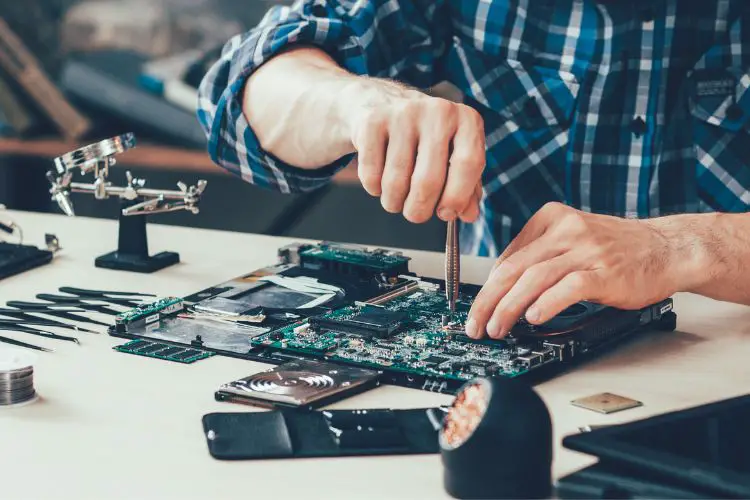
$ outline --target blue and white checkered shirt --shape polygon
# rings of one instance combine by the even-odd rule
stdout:
[[[300,170],[262,151],[240,108],[243,83],[255,68],[292,44],[316,45],[330,54],[350,72],[400,80],[424,89],[443,81],[451,82],[484,117],[487,143],[487,166],[483,179],[485,193],[479,222],[461,227],[462,252],[495,257],[543,203],[555,200],[586,211],[629,217],[643,217],[686,212],[745,212],[750,200],[750,0],[309,0],[271,10],[258,27],[229,41],[201,85],[198,116],[209,137],[209,153],[216,163],[254,184],[287,192],[309,191],[324,184],[352,159],[348,156],[319,171]]]

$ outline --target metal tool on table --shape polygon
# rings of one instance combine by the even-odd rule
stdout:
[[[104,305],[108,302],[95,299],[88,300],[82,299],[73,302],[74,297],[52,294],[39,293],[35,298],[57,304],[74,303],[81,309],[107,315],[116,316],[121,312]]]
[[[0,317],[0,328],[5,325],[38,326],[47,326],[58,327],[58,324],[52,320],[48,321],[44,319],[30,319],[12,318],[14,319]],[[87,331],[85,330],[77,330],[80,331]],[[74,326],[72,325],[66,325],[67,326]]]
[[[134,178],[130,172],[126,172],[126,185],[116,187],[108,178],[111,166],[115,164],[115,156],[135,147],[135,136],[130,132],[88,145],[54,159],[55,171],[46,173],[51,185],[50,194],[65,214],[75,216],[70,194],[75,193],[91,194],[99,201],[117,196],[121,202],[118,250],[96,258],[95,266],[105,268],[149,273],[180,262],[176,252],[162,252],[153,256],[148,255],[145,215],[185,210],[194,214],[199,213],[199,202],[207,184],[206,180],[200,180],[193,186],[188,186],[182,182],[177,182],[178,190],[169,190],[145,188],[146,180]],[[80,183],[72,181],[74,170],[79,170],[83,175],[93,173],[95,179],[93,183]]]
[[[447,230],[445,256],[445,290],[450,312],[455,312],[459,292],[460,278],[460,253],[458,233],[458,225],[456,221],[452,220],[447,223]]]
[[[8,331],[25,333],[39,336],[55,340],[58,340],[74,342],[80,344],[79,340],[77,338],[73,337],[55,334],[47,331],[28,327],[18,324],[14,325],[10,324],[0,324],[0,331]]]
[[[47,348],[38,346],[6,337],[0,336],[0,343],[3,343],[20,347],[22,347],[39,351],[50,352],[55,352],[51,349]]]
[[[74,287],[60,287],[59,291],[70,294],[82,296],[105,297],[141,297],[146,298],[157,297],[157,295],[148,293],[137,292],[114,291],[86,289]]]
[[[71,300],[91,300],[110,303],[110,304],[119,305],[131,308],[138,307],[145,297],[155,297],[155,295],[148,294],[110,291],[91,290],[65,286],[59,288],[59,291],[65,293],[72,295]]]
[[[77,325],[63,322],[31,314],[18,309],[4,308],[0,308],[0,322],[10,322],[14,324],[31,324],[61,328],[88,333],[100,333],[93,330],[86,329]]]
[[[39,302],[17,301],[10,301],[5,304],[9,307],[18,309],[21,312],[33,312],[46,315],[59,317],[73,321],[93,324],[103,326],[111,326],[107,323],[95,320],[70,312],[70,305],[77,306],[77,303],[69,304],[56,304]],[[75,312],[86,312],[79,308]],[[67,305],[67,309],[63,308]]]
[[[20,226],[12,220],[6,217],[0,216],[0,232],[7,234],[16,238],[18,244],[23,244],[23,232]],[[0,212],[4,211],[6,208],[4,205],[0,204]]]

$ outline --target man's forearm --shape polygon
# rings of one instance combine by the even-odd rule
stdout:
[[[256,70],[246,82],[243,103],[243,111],[251,127],[258,137],[262,148],[283,161],[301,168],[316,168],[324,166],[353,151],[352,143],[346,130],[342,114],[349,104],[343,100],[347,96],[346,88],[359,79],[338,66],[333,59],[321,50],[313,48],[296,48],[273,58]]]
[[[688,214],[664,217],[648,221],[669,243],[672,249],[672,272],[677,273],[680,291],[692,292],[719,300],[745,304],[750,304],[750,214],[733,214],[713,213],[711,214]]]
[[[379,197],[382,208],[391,213],[402,213],[407,220],[417,223],[425,222],[435,214],[445,221],[457,219],[473,223],[479,215],[479,202],[482,196],[481,178],[485,163],[485,136],[482,116],[471,107],[430,95],[395,81],[351,74],[336,65],[334,60],[318,49],[299,48],[276,56],[257,69],[247,81],[243,101],[243,112],[264,150],[288,164],[307,169],[321,168],[350,153],[356,153],[357,172],[364,188],[369,194]]]

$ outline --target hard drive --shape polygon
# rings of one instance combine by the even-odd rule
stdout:
[[[290,361],[274,368],[222,385],[215,394],[215,400],[246,404],[266,408],[292,408],[313,409],[331,403],[377,386],[380,372],[374,370],[338,365],[315,361]]]

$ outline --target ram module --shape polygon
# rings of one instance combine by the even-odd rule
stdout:
[[[116,351],[170,361],[188,364],[213,356],[215,353],[193,348],[188,348],[165,343],[145,340],[134,340],[125,344],[112,348]]]

